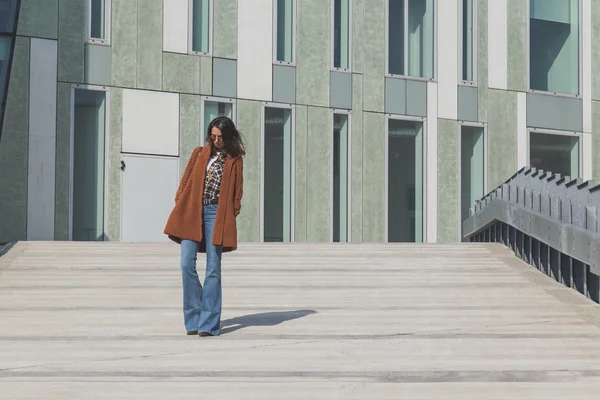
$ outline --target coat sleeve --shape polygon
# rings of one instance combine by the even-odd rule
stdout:
[[[239,215],[241,208],[241,200],[243,196],[243,160],[241,157],[237,163],[236,162],[237,166],[235,174],[235,182],[234,205],[234,214],[236,217]]]
[[[199,152],[203,148],[200,146],[194,149],[187,164],[186,168],[180,182],[175,198],[175,202],[178,201],[186,186],[198,156]]]

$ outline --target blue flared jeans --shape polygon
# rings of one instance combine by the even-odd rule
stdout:
[[[204,285],[201,284],[196,269],[196,265],[199,243],[185,239],[181,241],[181,265],[183,285],[183,309],[185,326],[187,331],[207,332],[215,336],[219,335],[222,305],[221,266],[222,246],[212,246],[212,240],[214,225],[217,209],[217,205],[204,205],[203,210],[203,236],[206,243],[206,269]]]

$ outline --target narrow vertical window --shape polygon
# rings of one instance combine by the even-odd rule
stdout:
[[[9,67],[11,64],[11,51],[16,29],[16,17],[19,0],[0,0],[0,126],[1,128],[4,112],[5,99],[7,94],[9,74]],[[2,134],[0,128],[0,137]]]
[[[211,121],[215,118],[221,116],[225,116],[233,120],[234,118],[234,110],[233,103],[227,102],[222,102],[205,100],[203,108],[203,128],[202,132],[201,143],[204,143],[205,138],[210,134],[208,131],[208,127]]]
[[[348,205],[349,167],[348,163],[349,145],[348,135],[349,127],[349,114],[334,114],[333,127],[333,242],[348,242]]]
[[[264,203],[263,222],[264,232],[263,241],[268,242],[291,242],[292,181],[292,109],[265,107],[264,112],[264,164],[263,189]]]
[[[387,173],[388,201],[388,242],[423,242],[423,126],[422,122],[388,119],[388,169]]]
[[[462,58],[461,62],[462,66],[462,81],[471,82],[475,80],[474,71],[475,67],[474,60],[474,23],[476,20],[475,15],[474,0],[462,0],[462,28],[461,32],[462,36]]]
[[[562,135],[530,132],[530,160],[529,164],[533,167],[554,173],[556,173],[573,178],[579,178],[579,137]]]
[[[350,0],[333,0],[334,8],[333,12],[334,22],[333,26],[334,32],[333,38],[334,42],[334,57],[333,64],[334,68],[345,69],[345,70],[350,69]]]
[[[434,36],[434,0],[409,0],[408,49],[408,60],[409,64],[408,73],[409,76],[426,78],[433,78]]]
[[[16,12],[18,0],[2,0],[0,3],[0,33],[12,33],[14,32]]]
[[[0,93],[3,95],[0,101],[4,102],[4,94],[7,88],[8,84],[8,71],[10,63],[10,57],[12,42],[12,38],[9,36],[0,36]]]
[[[105,0],[91,0],[92,7],[91,14],[91,37],[98,39],[105,39]]]
[[[88,28],[88,39],[92,42],[109,42],[110,18],[111,0],[87,0],[87,12],[88,20],[87,24]]]
[[[431,79],[434,75],[434,16],[435,4],[434,0],[388,0],[388,41],[387,45],[388,59],[388,73],[394,75],[403,75]]]
[[[212,0],[191,0],[191,48],[192,52],[206,54],[210,53],[211,49],[211,31],[212,19],[211,15],[212,11]]]
[[[275,60],[284,63],[294,63],[294,24],[295,2],[294,0],[276,0],[276,25],[275,29],[276,33],[276,39]]]
[[[484,129],[483,127],[461,126],[460,142],[461,144],[461,211],[461,230],[462,224],[469,216],[469,209],[474,206],[475,201],[483,197],[485,189],[485,162]]]
[[[579,85],[579,46],[580,40],[579,29],[580,25],[579,16],[579,0],[530,0],[530,55],[530,88],[534,90],[576,95],[580,94]]]
[[[75,89],[74,101],[73,136],[73,180],[72,185],[73,191],[72,204],[72,240],[79,241],[89,241],[104,240],[104,202],[105,164],[105,130],[106,108],[106,93],[102,91]]]
[[[388,70],[389,74],[400,75],[405,75],[405,1],[409,0],[389,0],[388,9]]]

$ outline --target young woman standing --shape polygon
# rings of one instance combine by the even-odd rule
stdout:
[[[240,211],[243,192],[243,156],[245,152],[243,141],[232,120],[226,117],[217,117],[209,125],[207,131],[206,146],[195,148],[189,160],[175,197],[175,205],[169,217],[164,232],[172,240],[181,245],[181,265],[183,285],[183,300],[184,322],[188,335],[211,336],[219,336],[222,304],[221,271],[221,257],[223,252],[229,252],[237,249],[237,235],[236,218]],[[204,285],[200,284],[196,268],[197,253],[206,253],[206,271]]]

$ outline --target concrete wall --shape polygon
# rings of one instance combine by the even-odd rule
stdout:
[[[28,239],[29,191],[39,190],[29,168],[31,124],[29,91],[31,40],[48,40],[57,42],[56,104],[48,115],[55,115],[54,157],[53,234],[46,233],[46,239],[68,240],[71,101],[72,84],[103,85],[109,91],[107,188],[107,236],[111,241],[121,238],[121,153],[126,145],[123,114],[128,112],[123,92],[131,89],[178,95],[177,155],[181,174],[194,147],[200,144],[203,96],[234,98],[237,124],[246,139],[245,184],[242,212],[239,218],[239,241],[260,241],[262,102],[286,102],[295,107],[294,212],[293,230],[296,241],[323,242],[330,241],[332,104],[348,104],[351,109],[350,131],[350,235],[353,242],[381,242],[385,240],[386,213],[385,184],[385,113],[393,109],[397,117],[424,116],[425,136],[426,238],[430,241],[452,242],[459,239],[459,146],[458,123],[462,119],[487,126],[488,191],[510,176],[526,160],[528,119],[526,96],[528,85],[527,68],[528,14],[525,0],[478,1],[476,34],[477,80],[474,86],[460,86],[455,73],[445,67],[460,59],[456,37],[461,22],[438,19],[437,77],[428,84],[412,79],[386,78],[385,0],[352,0],[351,71],[331,76],[331,8],[329,2],[318,0],[297,0],[295,26],[295,63],[283,66],[273,65],[272,0],[214,0],[214,33],[210,55],[188,54],[187,0],[112,0],[111,34],[108,45],[85,43],[85,3],[77,0],[23,0],[0,150],[0,188],[0,241]],[[589,47],[583,49],[582,121],[585,135],[584,176],[600,179],[600,162],[595,162],[600,146],[595,127],[600,125],[600,78],[587,72],[600,68],[600,41],[588,41]],[[584,0],[583,33],[594,39],[600,32],[600,4]],[[442,4],[442,12],[458,14],[458,0]],[[386,93],[389,88],[404,88],[402,92]],[[263,36],[258,41],[250,32]],[[507,55],[501,63],[493,62]]]
[[[12,69],[8,90],[3,126],[2,136],[0,142],[0,188],[0,242],[7,242],[13,240],[26,240],[27,236],[28,171],[29,135],[29,77],[30,39],[25,37],[17,37],[14,51],[13,64],[18,67]]]

